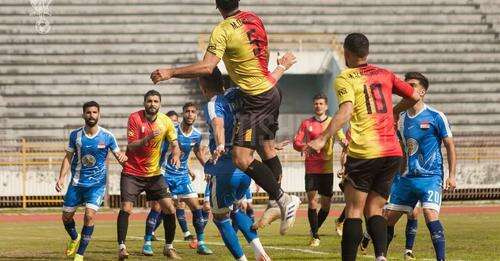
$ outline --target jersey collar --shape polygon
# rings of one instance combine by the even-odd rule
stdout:
[[[195,127],[191,126],[191,129],[189,133],[184,133],[182,127],[182,121],[178,126],[179,130],[183,136],[188,137],[190,137],[192,135],[194,128]]]
[[[100,132],[101,131],[101,127],[99,125],[98,128],[97,132],[94,135],[90,136],[89,137],[85,131],[85,126],[82,127],[82,132],[84,136],[90,139],[92,139],[96,137]]]
[[[425,103],[421,110],[416,113],[415,115],[411,116],[409,112],[407,110],[407,113],[406,113],[409,118],[411,119],[415,118],[419,115],[424,111],[427,109],[427,105]]]

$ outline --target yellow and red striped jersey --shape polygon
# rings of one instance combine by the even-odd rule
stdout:
[[[240,11],[234,15],[225,19],[214,28],[211,34],[207,51],[222,59],[225,65],[231,80],[240,87],[243,92],[249,95],[258,95],[270,89],[276,84],[276,80],[272,76],[268,69],[269,52],[267,35],[262,21],[255,13]]]
[[[345,102],[352,102],[354,107],[353,115],[350,121],[350,139],[348,155],[355,158],[366,159],[394,156],[402,156],[401,148],[395,131],[392,102],[392,94],[394,93],[403,97],[411,97],[413,90],[411,86],[398,78],[391,72],[385,69],[370,65],[365,64],[356,68],[349,68],[341,72],[337,77],[335,81],[334,86],[338,99],[339,105]]]

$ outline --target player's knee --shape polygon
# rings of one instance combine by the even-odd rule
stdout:
[[[94,213],[85,213],[84,218],[84,225],[87,226],[92,226],[94,223],[94,215],[95,217]]]
[[[74,212],[63,212],[62,215],[62,219],[63,223],[66,223],[72,221],[70,220],[74,220],[73,219]]]
[[[433,209],[424,209],[423,212],[425,218],[427,223],[438,220],[439,219],[439,215],[437,211]]]

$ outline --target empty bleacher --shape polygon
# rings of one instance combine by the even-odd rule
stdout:
[[[187,100],[201,101],[196,82],[191,80],[174,80],[154,87],[149,80],[149,73],[158,67],[175,66],[196,61],[199,50],[200,35],[207,35],[220,18],[211,0],[55,0],[50,7],[52,15],[47,18],[51,23],[51,31],[45,35],[36,34],[34,27],[36,18],[29,15],[32,9],[28,2],[5,0],[0,3],[0,111],[1,117],[0,138],[14,138],[28,136],[55,136],[60,139],[69,129],[80,125],[81,103],[94,98],[103,105],[103,124],[123,138],[127,114],[141,107],[143,93],[152,88],[159,90],[163,95],[164,110],[175,109],[179,111],[182,104]],[[262,16],[269,34],[272,49],[292,49],[296,51],[316,49],[329,49],[349,33],[356,31],[366,33],[372,42],[370,61],[393,70],[399,74],[412,70],[422,71],[431,78],[431,86],[427,102],[448,114],[456,135],[466,136],[500,134],[500,42],[498,38],[500,30],[500,5],[492,0],[425,0],[419,1],[401,0],[349,1],[345,2],[318,0],[280,0],[276,1],[242,0],[242,9],[251,10]]]

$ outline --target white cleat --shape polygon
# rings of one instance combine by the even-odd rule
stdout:
[[[287,194],[284,194],[283,197],[288,197],[284,199],[286,200],[282,206],[280,206],[281,214],[281,218],[280,233],[281,235],[285,235],[291,226],[292,227],[293,227],[296,217],[297,211],[300,206],[301,201],[299,197],[295,196],[291,196]]]

